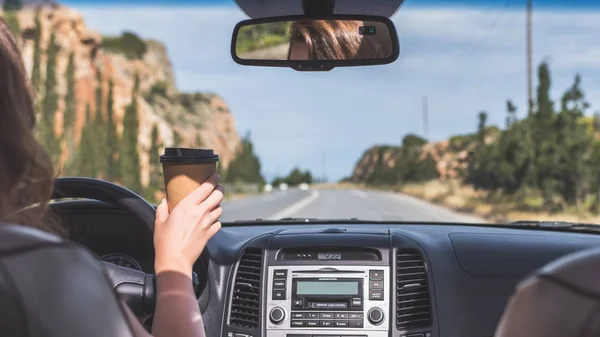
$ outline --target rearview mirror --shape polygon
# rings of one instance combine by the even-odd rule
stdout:
[[[394,24],[387,17],[367,16],[336,16],[320,17],[295,16],[245,20],[237,24],[233,33],[231,50],[234,61],[240,65],[286,67],[304,71],[325,71],[344,66],[362,66],[388,64],[393,62],[399,57],[399,42]]]

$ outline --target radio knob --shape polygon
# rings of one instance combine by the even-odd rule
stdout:
[[[282,323],[285,318],[285,310],[280,307],[274,307],[270,312],[270,321],[274,324],[278,324]]]
[[[378,325],[382,323],[384,319],[384,315],[381,309],[376,307],[377,308],[373,308],[369,311],[367,316],[370,323],[374,325]]]

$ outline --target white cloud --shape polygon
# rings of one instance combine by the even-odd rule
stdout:
[[[235,24],[247,17],[235,7],[147,8],[100,7],[78,7],[90,26],[105,34],[116,34],[125,29],[132,30],[147,38],[165,41],[173,62],[179,87],[191,91],[213,90],[223,96],[233,110],[239,131],[251,130],[255,146],[262,160],[265,172],[284,173],[296,165],[321,173],[321,157],[326,153],[328,177],[339,178],[349,174],[355,162],[368,146],[383,143],[398,143],[406,132],[422,133],[421,103],[423,95],[429,98],[430,137],[435,140],[443,139],[452,134],[472,132],[476,125],[476,115],[481,109],[489,112],[491,122],[502,125],[504,119],[506,99],[512,99],[522,110],[526,99],[525,16],[523,11],[490,9],[430,9],[403,7],[393,18],[398,29],[401,43],[401,57],[393,65],[358,68],[340,68],[327,73],[300,73],[289,69],[242,67],[232,61],[229,53],[231,33]],[[553,76],[553,93],[555,100],[571,84],[574,74],[580,71],[588,98],[597,110],[600,104],[600,12],[546,12],[534,13],[534,63],[549,58]]]

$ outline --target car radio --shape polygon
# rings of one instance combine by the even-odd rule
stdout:
[[[268,269],[268,286],[266,312],[266,327],[267,337],[285,337],[289,335],[313,335],[328,336],[353,335],[352,332],[361,332],[355,336],[387,336],[389,327],[389,310],[390,302],[389,267],[381,266],[356,266],[336,265],[334,269],[329,265],[312,265],[310,266],[273,266]]]

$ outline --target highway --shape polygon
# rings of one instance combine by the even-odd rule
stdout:
[[[275,220],[288,217],[302,217],[326,219],[344,219],[355,218],[364,220],[387,221],[411,221],[485,223],[483,219],[458,213],[436,205],[402,194],[379,191],[347,190],[323,190],[319,189],[304,191],[291,189],[286,191],[276,191],[242,199],[223,203],[224,214],[221,218],[221,222],[262,219],[267,220]]]

